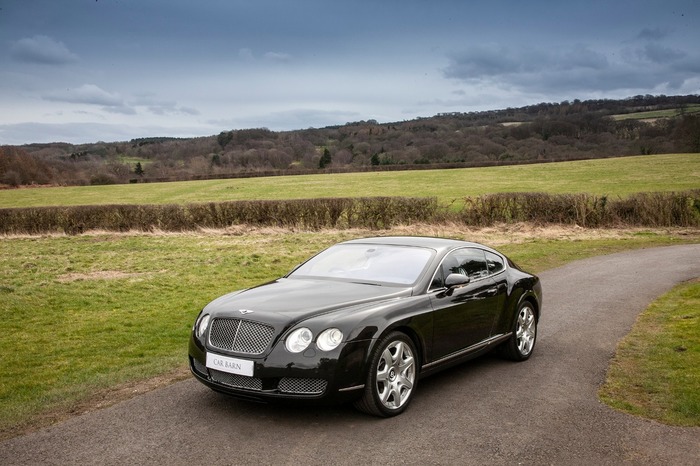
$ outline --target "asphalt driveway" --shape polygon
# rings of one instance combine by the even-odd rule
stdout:
[[[374,419],[346,407],[310,409],[262,405],[237,401],[215,393],[191,379],[137,397],[111,407],[68,420],[56,426],[0,443],[0,464],[12,465],[131,464],[520,464],[685,464],[700,465],[700,428],[676,428],[618,413],[599,402],[596,395],[617,342],[629,331],[637,315],[655,298],[680,282],[700,276],[700,244],[641,250],[584,260],[540,274],[545,294],[544,312],[535,353],[528,362],[517,364],[487,356],[422,381],[408,411],[392,419]]]

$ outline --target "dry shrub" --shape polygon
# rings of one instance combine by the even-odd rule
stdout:
[[[523,222],[537,225],[548,224],[570,224],[588,228],[620,226],[679,227],[691,227],[700,226],[700,190],[677,193],[639,193],[623,199],[611,200],[604,196],[597,196],[586,194],[509,193],[496,193],[473,198],[466,198],[463,209],[457,215],[462,223],[473,226],[488,226],[500,223],[514,223]]]
[[[309,230],[354,228],[376,230],[417,223],[442,225],[457,224],[475,227],[488,227],[496,224],[575,225],[587,228],[626,226],[669,227],[700,227],[700,190],[679,193],[642,193],[616,200],[586,194],[500,193],[466,199],[461,209],[453,210],[440,206],[435,198],[375,197],[214,202],[182,205],[107,205],[0,209],[0,234],[39,234],[54,233],[77,234],[87,231],[167,231],[171,232],[228,228],[238,225],[305,229]]]
[[[430,222],[437,208],[437,198],[378,197],[374,198],[336,198],[215,202],[180,205],[105,205],[0,209],[0,234],[33,234],[56,233],[76,234],[93,230],[116,231],[185,231],[206,228],[225,228],[235,225],[244,225],[296,228],[315,230],[326,228],[357,228],[382,229],[405,223],[418,222]]]
[[[621,225],[663,227],[668,226],[680,226],[684,227],[700,225],[700,189],[678,193],[673,192],[667,193],[639,193],[625,199],[621,199],[611,204],[610,209],[610,214],[614,222]]]

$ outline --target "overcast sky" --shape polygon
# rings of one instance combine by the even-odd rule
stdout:
[[[260,127],[284,131],[370,119],[390,123],[445,112],[468,112],[578,99],[623,98],[640,94],[700,95],[700,0],[608,0],[604,1],[524,0],[99,0],[0,0],[0,144],[61,141],[75,143],[124,140],[154,136],[209,136],[225,130]]]

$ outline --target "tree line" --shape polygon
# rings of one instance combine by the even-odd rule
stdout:
[[[79,185],[178,180],[324,172],[500,165],[675,152],[700,152],[700,96],[647,96],[618,100],[595,100],[540,104],[517,108],[480,112],[438,114],[432,117],[384,124],[373,120],[353,122],[343,125],[279,132],[258,128],[224,131],[217,135],[194,138],[151,137],[120,142],[81,144],[55,143],[0,147],[0,184],[11,187],[36,184]],[[624,115],[650,111],[668,111],[659,118],[650,119],[620,118]]]

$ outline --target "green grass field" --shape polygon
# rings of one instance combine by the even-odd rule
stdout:
[[[337,241],[376,233],[353,230],[310,233],[262,230],[236,234],[206,233],[150,235],[97,234],[72,237],[30,237],[6,238],[0,241],[0,365],[0,438],[11,436],[29,427],[54,422],[94,399],[112,398],[109,391],[114,387],[175,372],[185,373],[187,339],[190,328],[199,310],[210,300],[226,292],[280,276],[309,255]],[[684,235],[653,232],[586,231],[574,228],[552,234],[538,230],[531,233],[488,231],[466,233],[441,227],[415,227],[410,230],[390,231],[385,233],[449,236],[480,241],[496,246],[526,268],[537,272],[576,259],[628,249],[700,240],[699,234]]]
[[[617,121],[626,120],[642,120],[647,119],[670,118],[677,117],[684,113],[689,115],[700,113],[700,104],[690,104],[684,109],[679,108],[675,109],[659,110],[643,112],[638,112],[625,114],[613,115],[612,118]]]
[[[376,196],[436,197],[444,204],[467,197],[499,192],[585,193],[623,197],[637,192],[680,191],[700,188],[700,154],[674,154],[668,155],[641,156],[544,164],[444,170],[383,172],[331,174],[163,183],[0,190],[0,208],[58,205],[123,204],[165,204],[233,200]]]
[[[0,439],[34,426],[46,425],[97,399],[110,398],[114,388],[175,372],[185,373],[187,335],[194,318],[204,304],[225,292],[279,276],[306,257],[328,245],[344,239],[377,233],[357,230],[316,232],[252,231],[243,228],[222,232],[182,234],[93,234],[74,236],[3,237],[0,243]],[[0,190],[0,207],[137,203],[181,203],[223,200],[367,196],[437,196],[441,202],[494,192],[537,191],[556,193],[584,192],[619,197],[638,192],[700,189],[700,154],[678,154],[495,168],[402,172],[387,172],[108,186]],[[445,226],[427,226],[381,232],[460,237],[496,246],[530,271],[539,271],[581,258],[635,248],[700,241],[700,231],[593,231],[571,227],[553,235],[541,230],[520,233],[521,225],[497,229],[462,231]],[[687,368],[697,377],[698,365]]]

